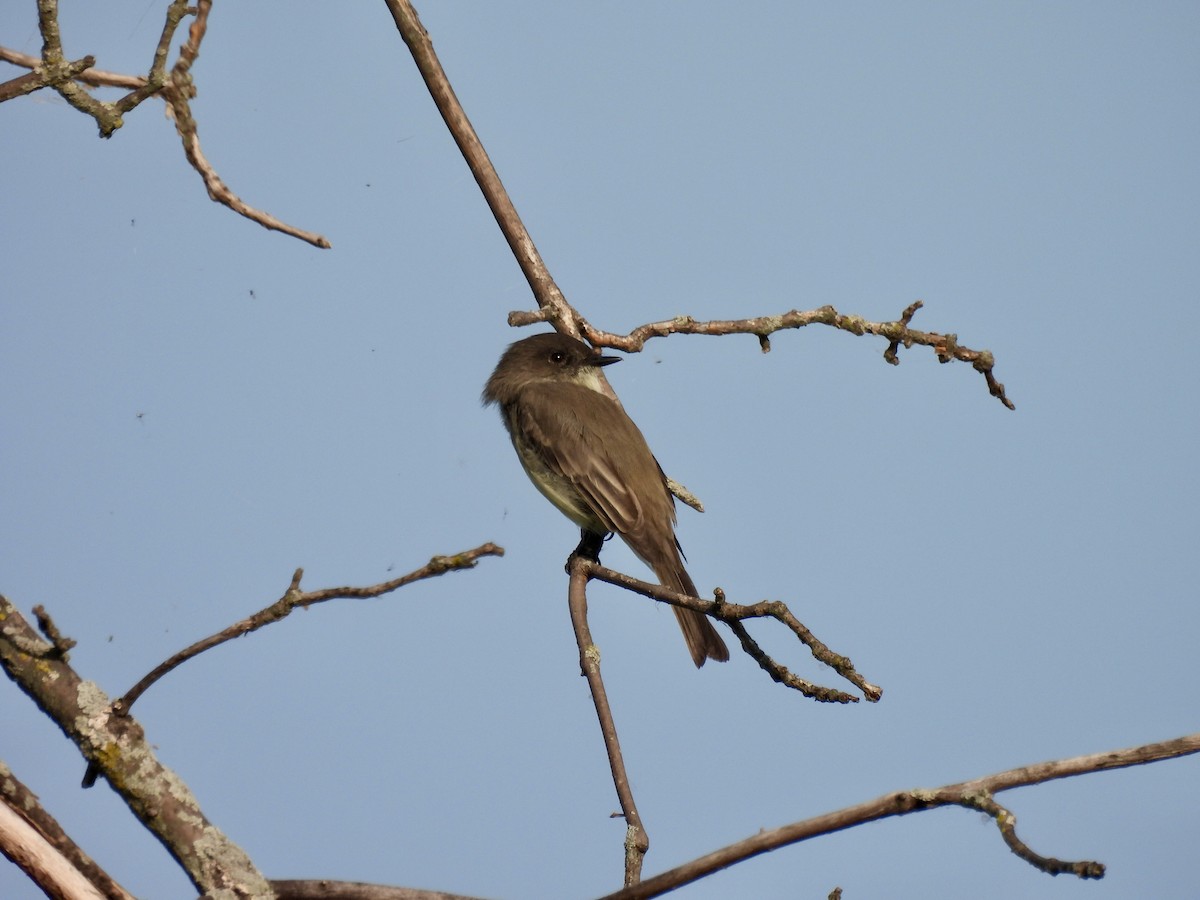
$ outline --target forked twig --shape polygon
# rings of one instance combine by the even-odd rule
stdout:
[[[0,84],[0,102],[46,87],[54,88],[69,104],[95,119],[102,137],[110,137],[124,124],[123,115],[156,94],[166,100],[168,116],[173,120],[189,162],[201,176],[211,199],[270,230],[275,230],[327,250],[333,245],[321,234],[300,229],[246,203],[224,183],[202,151],[190,102],[197,92],[189,70],[198,57],[213,0],[199,0],[191,7],[186,0],[171,1],[148,76],[131,76],[94,69],[94,56],[68,63],[63,55],[57,0],[38,0],[39,26],[44,41],[41,59],[0,46],[0,60],[31,69],[30,73]],[[170,41],[182,20],[189,15],[196,16],[175,65],[168,74],[166,67]],[[77,82],[87,85],[128,89],[129,93],[112,103],[101,101],[81,88]]]
[[[842,314],[830,305],[807,311],[792,310],[784,313],[733,320],[699,321],[687,315],[641,325],[624,336],[598,329],[582,318],[578,317],[583,336],[596,347],[609,347],[627,352],[640,352],[649,339],[673,334],[718,335],[748,334],[756,337],[763,353],[771,351],[769,336],[779,331],[797,329],[816,324],[824,325],[856,335],[875,335],[887,338],[889,343],[882,356],[891,365],[899,365],[898,350],[902,344],[906,349],[916,345],[931,347],[940,363],[956,360],[969,363],[984,376],[989,392],[1011,411],[1016,408],[1006,395],[1004,385],[996,380],[993,373],[994,357],[988,350],[974,350],[960,345],[956,335],[921,331],[910,327],[911,319],[924,304],[918,300],[908,306],[897,321],[873,322],[859,316]],[[547,320],[547,314],[540,310],[509,312],[508,321],[513,327]]]
[[[16,777],[5,763],[0,760],[0,804],[24,822],[31,835],[45,842],[46,851],[53,856],[42,860],[40,866],[21,866],[29,877],[50,896],[61,896],[53,893],[52,885],[64,891],[63,896],[92,896],[81,891],[67,893],[67,883],[74,877],[85,879],[89,887],[109,900],[135,900],[132,896],[74,842],[59,823],[42,805],[38,797]],[[7,836],[8,829],[0,826],[0,830],[5,836],[0,839],[6,856],[13,858]],[[66,663],[60,654],[55,660]]]
[[[1104,865],[1093,861],[1066,862],[1034,853],[1015,836],[1015,817],[991,798],[997,792],[1062,778],[1149,763],[1200,752],[1200,733],[1168,741],[1020,767],[981,778],[932,789],[917,789],[897,792],[847,808],[758,833],[604,897],[600,900],[641,900],[659,896],[719,870],[772,850],[877,820],[953,805],[984,812],[993,817],[1006,844],[1021,858],[1048,874],[1072,874],[1085,879],[1103,877]]]
[[[832,688],[820,686],[799,677],[765,653],[747,632],[743,620],[758,618],[773,618],[785,626],[808,648],[815,659],[827,665],[860,690],[867,701],[876,702],[881,698],[883,689],[869,682],[858,673],[848,657],[834,652],[800,622],[783,601],[764,601],[748,605],[728,603],[723,591],[718,588],[712,601],[697,598],[608,569],[590,560],[582,559],[578,564],[587,576],[675,606],[692,609],[725,622],[737,634],[745,651],[776,681],[820,702],[852,703],[860,700],[856,696]]]
[[[191,112],[190,99],[197,95],[190,71],[199,54],[201,43],[206,33],[213,0],[197,0],[196,17],[189,29],[188,40],[181,46],[178,59],[162,92],[168,103],[168,110],[181,139],[186,157],[203,179],[210,198],[266,228],[290,235],[319,248],[328,249],[333,245],[322,235],[296,228],[246,203],[226,185],[218,175],[201,150],[196,122]]]

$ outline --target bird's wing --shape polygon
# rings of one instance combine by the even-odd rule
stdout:
[[[583,386],[545,381],[523,393],[519,423],[546,465],[574,484],[598,519],[602,521],[608,530],[620,534],[634,545],[648,527],[671,527],[674,522],[674,507],[661,470],[639,429],[617,403]],[[628,472],[644,472],[648,469],[657,475],[656,490],[638,495],[627,488]],[[584,401],[587,409],[585,417],[577,412]]]

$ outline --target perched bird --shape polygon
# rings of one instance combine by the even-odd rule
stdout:
[[[654,573],[662,585],[694,597],[699,595],[683,564],[681,548],[674,534],[675,508],[665,475],[641,433],[614,395],[600,368],[619,361],[620,357],[602,356],[577,339],[556,333],[542,333],[521,340],[508,347],[482,392],[484,405],[497,404],[523,468],[537,489],[557,508],[583,530],[581,549],[591,545],[597,551],[604,536],[615,532]],[[727,661],[729,650],[706,616],[696,611],[673,607],[692,657],[698,668],[708,659]]]

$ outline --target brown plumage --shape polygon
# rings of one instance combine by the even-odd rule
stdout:
[[[485,404],[497,404],[523,467],[539,491],[580,528],[595,536],[616,532],[666,587],[698,598],[695,586],[684,567],[681,550],[674,533],[675,509],[666,478],[641,433],[615,397],[599,368],[620,359],[596,355],[586,344],[567,336],[551,333],[532,336],[510,345],[482,392]],[[728,649],[708,618],[698,612],[673,607],[695,665],[702,666],[706,659],[728,660]]]

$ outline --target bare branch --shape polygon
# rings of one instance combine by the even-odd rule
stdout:
[[[738,320],[699,322],[689,316],[643,325],[624,337],[596,329],[568,302],[552,278],[516,210],[442,68],[428,34],[409,0],[384,0],[447,127],[463,155],[534,294],[539,310],[510,312],[508,320],[512,327],[548,321],[557,331],[590,341],[594,346],[607,346],[632,352],[640,351],[647,338],[675,333],[706,334],[755,334],[764,353],[770,351],[770,334],[819,322],[856,334],[878,334],[890,340],[884,355],[889,364],[899,364],[898,347],[916,344],[931,346],[942,363],[954,359],[969,362],[984,376],[990,393],[1010,409],[1015,408],[993,373],[994,359],[990,353],[958,346],[956,335],[917,331],[908,326],[922,301],[911,303],[897,322],[873,323],[856,316],[844,316],[829,305],[808,313],[795,310],[781,315]]]
[[[985,813],[995,821],[1004,841],[1013,853],[1038,869],[1051,875],[1072,874],[1084,879],[1099,879],[1105,875],[1105,866],[1101,863],[1087,860],[1074,862],[1064,861],[1038,854],[1018,837],[1015,830],[1016,818],[1012,812],[999,804],[987,793],[977,795],[965,795],[959,805]]]
[[[893,793],[855,806],[759,833],[637,884],[608,895],[601,900],[634,900],[656,897],[719,870],[765,852],[876,820],[952,805],[983,810],[996,817],[998,826],[1007,844],[1025,860],[1050,874],[1071,873],[1083,878],[1101,878],[1105,870],[1101,864],[1087,861],[1067,863],[1017,849],[1025,847],[1011,831],[1015,818],[989,798],[1000,791],[1066,777],[1150,763],[1200,752],[1200,732],[1169,741],[1027,766],[931,790],[918,789]]]
[[[915,312],[924,305],[917,300],[904,310],[899,320],[892,322],[871,322],[859,316],[841,314],[831,305],[808,311],[792,310],[786,313],[735,320],[698,321],[687,315],[638,326],[626,336],[597,329],[581,318],[583,336],[596,347],[609,347],[627,352],[640,352],[648,339],[672,334],[717,335],[748,334],[756,336],[763,352],[770,352],[769,335],[782,330],[797,329],[815,324],[825,325],[860,336],[868,334],[886,337],[890,342],[884,353],[885,360],[894,366],[899,364],[898,349],[902,345],[906,348],[918,345],[931,347],[940,363],[956,360],[970,363],[975,370],[983,374],[990,393],[1011,410],[1016,408],[1006,395],[1004,385],[996,380],[993,373],[994,359],[989,351],[972,349],[959,345],[956,335],[921,331],[908,326]],[[509,313],[508,322],[514,326],[530,324],[546,318],[539,312],[517,311]]]
[[[75,80],[96,87],[114,87],[136,89],[147,85],[147,79],[142,76],[132,76],[88,67],[75,76]],[[42,63],[39,58],[0,46],[0,60],[29,69],[36,69]],[[92,56],[84,59],[94,59]]]
[[[38,0],[39,29],[43,39],[42,60],[32,74],[40,74],[40,84],[12,96],[42,87],[52,87],[72,106],[90,116],[96,121],[102,137],[108,138],[123,125],[123,115],[160,90],[165,82],[165,63],[171,37],[181,21],[191,11],[185,0],[173,0],[168,9],[164,27],[149,74],[143,83],[133,88],[130,94],[115,103],[104,103],[76,85],[75,79],[91,65],[67,64],[64,57],[58,19],[58,0]],[[9,98],[0,90],[0,100]]]
[[[600,652],[593,642],[587,620],[586,586],[593,561],[574,553],[568,563],[569,580],[569,607],[580,655],[581,674],[586,677],[599,721],[615,787],[626,824],[624,864],[626,885],[636,884],[640,879],[644,859],[649,847],[649,838],[638,812],[625,767],[615,724],[600,671]]]
[[[40,26],[43,37],[43,59],[0,47],[0,59],[34,70],[0,85],[0,102],[45,87],[54,87],[71,105],[96,119],[102,137],[109,137],[123,125],[123,115],[151,96],[163,96],[189,162],[201,176],[211,199],[270,230],[275,230],[327,250],[333,245],[324,236],[292,226],[246,203],[224,183],[202,151],[190,103],[197,93],[189,70],[198,57],[213,0],[199,0],[194,8],[185,0],[171,0],[147,77],[130,76],[93,69],[93,56],[70,64],[63,59],[57,16],[57,0],[38,0]],[[187,41],[180,47],[180,55],[169,75],[166,70],[171,38],[186,15],[195,15]],[[77,81],[88,85],[126,88],[130,92],[113,103],[102,102],[78,86]]]
[[[127,715],[132,705],[152,684],[181,664],[207,650],[285,618],[295,609],[334,599],[361,599],[378,597],[417,581],[441,575],[447,572],[474,568],[479,558],[486,556],[503,556],[504,549],[490,542],[475,548],[450,556],[435,556],[425,565],[407,574],[386,582],[367,587],[338,587],[309,592],[301,591],[299,586],[304,569],[296,569],[288,588],[280,598],[261,610],[191,645],[155,667],[114,704],[114,711],[119,715]]]
[[[103,895],[25,820],[6,804],[0,803],[0,852],[26,874],[31,881],[53,900],[103,900]]]
[[[0,103],[35,91],[48,86],[55,86],[79,77],[81,73],[93,66],[96,59],[90,55],[80,60],[55,66],[43,66],[36,58],[32,58],[34,71],[0,84]]]
[[[35,883],[51,896],[89,896],[79,891],[72,893],[51,893],[51,885],[70,884],[74,877],[85,878],[96,895],[112,900],[134,900],[131,896],[71,840],[54,817],[45,810],[35,794],[16,778],[6,764],[0,761],[0,809],[12,811],[33,834],[26,834],[21,841],[26,847],[44,842],[45,846],[35,855],[48,860],[34,867],[32,859],[28,866],[15,859],[10,838],[15,830],[14,823],[0,824],[0,851],[18,864]],[[62,869],[69,869],[72,874],[61,875]]]
[[[163,90],[168,106],[169,114],[174,122],[188,160],[201,176],[211,199],[270,230],[274,230],[297,238],[319,248],[328,249],[332,247],[328,239],[319,234],[298,229],[246,203],[225,184],[201,150],[197,126],[190,107],[190,100],[197,95],[190,71],[200,52],[200,46],[206,33],[208,17],[212,7],[212,0],[198,0],[195,19],[189,29],[188,39],[180,49],[179,57]]]
[[[145,84],[134,88],[131,92],[114,104],[114,108],[122,115],[134,108],[144,100],[160,91],[167,81],[166,66],[171,39],[183,18],[190,13],[194,14],[196,10],[188,6],[188,0],[172,0],[166,14],[166,18]]]
[[[728,604],[722,590],[717,588],[715,600],[709,601],[679,593],[663,586],[641,581],[588,560],[582,560],[579,564],[589,577],[627,589],[647,597],[680,607],[692,609],[727,623],[739,638],[745,651],[776,681],[818,701],[844,703],[858,702],[858,697],[831,688],[819,686],[800,678],[766,654],[750,636],[742,624],[743,620],[757,618],[773,618],[785,625],[810,651],[814,658],[832,668],[842,677],[860,689],[868,701],[876,702],[882,697],[882,688],[869,682],[858,673],[849,658],[834,652],[807,629],[781,601],[764,601],[750,605]]]
[[[323,879],[305,880],[274,880],[270,882],[278,900],[481,900],[479,898],[439,891]]]
[[[196,799],[180,778],[160,763],[137,721],[113,715],[108,697],[93,683],[82,680],[55,652],[29,653],[29,648],[45,645],[17,609],[0,595],[0,663],[8,675],[58,725],[89,762],[96,766],[142,824],[154,834],[183,868],[201,893],[211,891],[227,898],[235,896],[261,898],[271,897],[270,887],[244,852],[207,820]]]
[[[384,0],[447,127],[460,150],[532,290],[541,311],[542,321],[551,321],[560,332],[579,337],[581,317],[568,303],[551,276],[456,95],[441,65],[429,36],[411,3],[406,0]]]
[[[54,653],[60,659],[66,662],[69,658],[69,651],[75,646],[77,642],[61,633],[44,607],[38,605],[32,608],[40,630],[50,642]]]

